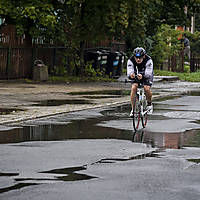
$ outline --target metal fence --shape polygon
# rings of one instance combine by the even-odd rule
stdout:
[[[184,70],[184,52],[182,51],[180,51],[179,54],[168,57],[168,59],[164,62],[162,64],[160,69],[163,70],[175,72],[183,72]]]
[[[190,62],[190,72],[195,72],[199,70],[200,70],[200,57],[191,57]]]
[[[63,58],[67,49],[68,48],[60,47],[50,47],[44,48],[46,47],[38,48],[28,48],[24,47],[12,48],[6,48],[2,47],[4,48],[0,48],[0,79],[13,79],[28,78],[32,78],[33,74],[34,60],[38,59],[43,61],[46,66],[47,64],[50,73],[51,73],[55,66],[63,65]]]

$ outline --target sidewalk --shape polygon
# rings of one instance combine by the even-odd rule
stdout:
[[[0,106],[1,116],[0,125],[13,123],[25,120],[32,119],[64,113],[86,109],[101,107],[109,107],[115,105],[122,104],[130,102],[129,91],[130,93],[130,84],[124,84],[123,77],[117,82],[104,82],[98,83],[94,82],[90,83],[89,82],[83,83],[64,83],[60,84],[44,83],[39,83],[35,84],[31,83],[14,82],[0,81]],[[153,99],[159,98],[161,97],[175,95],[193,90],[200,90],[200,83],[195,83],[183,82],[179,81],[173,77],[156,77],[152,88],[153,94]],[[109,94],[100,94],[96,91],[113,91]],[[82,92],[82,94],[71,94],[71,92]],[[115,91],[120,91],[116,95],[114,91]],[[96,92],[93,94],[87,93],[89,92]],[[122,94],[122,91],[127,94]]]

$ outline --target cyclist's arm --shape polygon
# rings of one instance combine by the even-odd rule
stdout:
[[[147,61],[145,70],[144,77],[148,79],[153,79],[153,63],[152,59],[151,59]]]
[[[131,77],[131,74],[135,73],[134,66],[133,62],[129,59],[127,63],[127,76],[130,80]]]

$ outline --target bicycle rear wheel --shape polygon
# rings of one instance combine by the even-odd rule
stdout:
[[[137,131],[139,127],[140,117],[141,119],[140,112],[140,107],[138,97],[136,94],[134,101],[133,110],[133,125],[134,131]]]
[[[143,128],[145,128],[147,124],[148,119],[148,115],[146,111],[147,111],[147,102],[145,98],[145,101],[143,103],[143,113],[145,113],[142,117],[141,115],[141,120]]]

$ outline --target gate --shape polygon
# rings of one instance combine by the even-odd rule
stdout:
[[[68,49],[64,47],[43,47],[39,48],[27,47],[23,47],[9,48],[3,47],[1,48],[0,49],[0,79],[13,79],[28,78],[32,78],[33,76],[33,69],[34,61],[37,59],[42,60],[48,67],[49,72],[51,72],[54,67],[63,65],[63,57],[66,57],[65,53]]]
[[[30,48],[0,48],[0,78],[3,79],[10,79],[27,78],[31,78],[32,76],[32,49]]]

